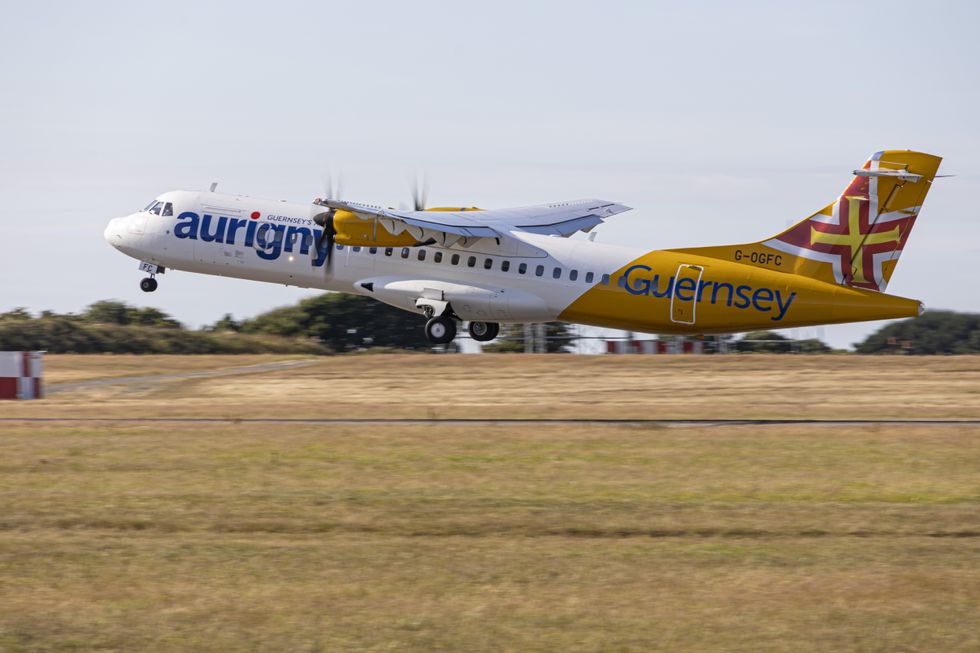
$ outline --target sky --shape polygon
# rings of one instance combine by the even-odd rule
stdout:
[[[394,206],[410,200],[409,181],[418,172],[428,176],[430,205],[514,206],[585,197],[607,198],[636,208],[597,228],[598,241],[661,248],[747,242],[770,236],[830,203],[871,153],[883,149],[917,149],[945,157],[940,172],[957,176],[936,181],[887,291],[939,308],[980,312],[976,264],[980,250],[980,38],[980,2],[509,2],[168,2],[4,2],[0,6],[0,227],[7,243],[0,261],[0,310],[78,312],[94,301],[110,298],[163,309],[191,327],[212,323],[228,312],[240,319],[295,301],[317,291],[168,271],[155,294],[140,292],[138,263],[113,250],[101,237],[108,219],[131,213],[167,189],[206,189],[213,180],[225,192],[302,202],[322,194],[326,174],[343,174],[345,199]],[[819,336],[838,348],[860,341],[881,322],[796,330],[796,336]]]

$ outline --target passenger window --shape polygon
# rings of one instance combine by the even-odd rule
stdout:
[[[475,266],[476,262],[476,257],[474,256],[469,256],[467,262],[467,266],[471,268]]]
[[[384,253],[384,255],[389,257],[392,256],[393,252],[393,248],[388,247],[390,248],[385,248]]]
[[[542,265],[537,265],[535,269],[535,275],[539,277],[543,275],[544,270],[544,266]]]
[[[368,250],[371,255],[375,255],[377,253],[378,249],[377,247],[370,247],[369,250]]]
[[[438,251],[434,253],[434,255],[433,259],[435,263],[441,263],[441,262],[443,258],[443,253]]]
[[[510,262],[507,260],[503,260],[501,263],[501,271],[506,272],[508,272],[510,268]]]
[[[409,248],[406,247],[401,249],[401,258],[406,259],[408,258],[410,252]]]
[[[572,281],[576,281],[578,277],[578,271],[574,269],[569,272],[569,280]]]
[[[162,216],[173,216],[173,204],[169,202],[164,205],[163,209]]]
[[[341,251],[344,249],[344,246],[340,244],[337,244],[336,246],[336,250]]]
[[[354,246],[352,249],[352,251],[356,253],[361,251],[361,246]]]
[[[417,257],[419,261],[424,261],[426,257],[426,250],[422,249],[419,249],[418,252]]]
[[[492,259],[488,258],[486,258],[484,262],[484,268],[489,271],[492,267]]]
[[[601,284],[604,285],[609,285],[610,276],[607,274],[603,274],[601,278]]]
[[[553,270],[553,278],[557,280],[561,278],[562,272],[561,268],[556,266]]]
[[[527,269],[527,264],[525,263],[520,263],[518,267],[518,273],[522,275],[526,273]]]
[[[590,271],[586,273],[585,278],[585,282],[588,283],[592,283],[594,279],[594,272]]]
[[[453,254],[451,258],[451,264],[454,265],[458,265],[460,259],[460,255],[458,254]]]

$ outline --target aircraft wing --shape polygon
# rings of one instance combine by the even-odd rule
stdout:
[[[534,206],[487,210],[445,211],[402,211],[336,200],[323,200],[322,204],[336,209],[350,212],[365,220],[378,220],[391,232],[397,234],[406,229],[421,242],[432,238],[446,246],[460,241],[464,247],[471,239],[486,238],[503,239],[511,230],[567,237],[578,231],[588,231],[608,218],[631,208],[623,205],[598,199],[587,199]]]

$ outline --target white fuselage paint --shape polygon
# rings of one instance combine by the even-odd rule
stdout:
[[[637,249],[514,231],[509,234],[519,243],[499,246],[486,239],[471,248],[410,247],[403,258],[403,248],[394,248],[388,256],[385,248],[345,247],[334,248],[331,265],[312,265],[317,254],[311,246],[304,255],[300,235],[290,244],[280,242],[281,252],[275,257],[275,247],[261,247],[273,240],[256,237],[257,233],[281,226],[284,240],[289,227],[319,230],[311,218],[324,209],[316,205],[267,200],[209,192],[172,191],[157,198],[174,206],[171,217],[143,212],[112,220],[105,231],[105,239],[124,254],[168,269],[364,295],[412,312],[420,312],[415,300],[436,295],[448,302],[461,319],[503,322],[552,321],[579,296],[646,251]],[[233,220],[239,225],[227,243],[202,239],[203,225],[198,224],[196,237],[179,237],[175,230],[188,212],[196,215],[202,223],[205,215],[210,216],[209,236],[219,231],[227,236]],[[254,221],[253,243],[246,245],[247,224]],[[509,261],[509,271],[502,271],[502,262]],[[425,259],[420,262],[418,252],[425,251]],[[560,270],[560,278],[554,278],[556,268]],[[577,279],[569,279],[574,269]],[[458,254],[458,264],[451,263]]]

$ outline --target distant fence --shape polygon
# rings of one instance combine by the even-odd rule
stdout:
[[[38,399],[43,397],[42,379],[43,375],[43,352],[6,351],[0,353],[0,399]]]
[[[606,339],[606,352],[610,354],[703,354],[705,350],[703,341],[682,339],[669,340],[618,340]]]

